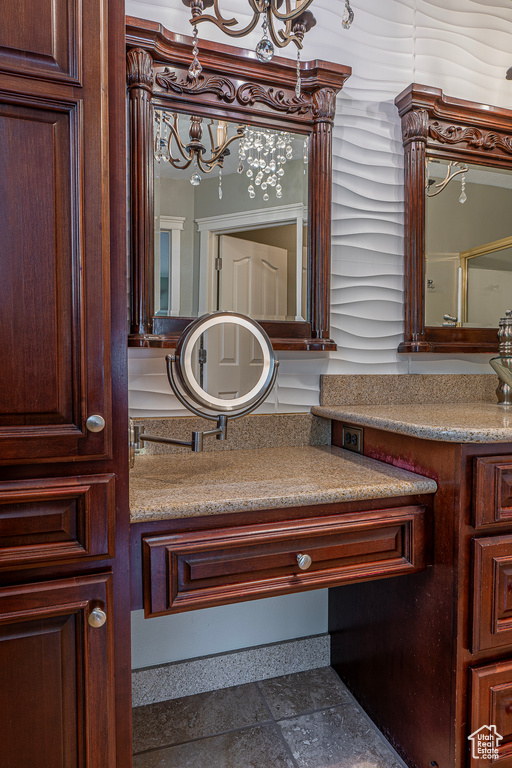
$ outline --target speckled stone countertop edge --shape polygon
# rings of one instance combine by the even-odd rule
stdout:
[[[224,500],[199,504],[192,502],[189,509],[186,504],[180,505],[179,515],[169,506],[162,506],[151,510],[131,509],[131,523],[156,521],[168,519],[177,519],[243,512],[308,506],[312,505],[392,498],[413,495],[431,494],[436,492],[438,486],[434,480],[418,476],[418,480],[410,482],[400,481],[390,482],[389,486],[380,486],[377,490],[371,487],[351,486],[322,493],[311,494],[307,493],[290,496],[283,495],[272,497]]]
[[[140,457],[131,486],[131,523],[149,522],[245,512],[381,499],[436,493],[437,485],[434,480],[330,445],[237,451],[220,454],[192,454],[179,457],[152,456]],[[195,466],[197,470],[195,475],[189,474]]]
[[[491,426],[469,427],[453,424],[449,426],[432,423],[427,424],[411,419],[407,421],[393,417],[364,412],[364,408],[359,409],[352,406],[347,407],[339,406],[313,406],[310,411],[317,416],[338,421],[342,421],[401,434],[435,441],[465,443],[478,443],[483,444],[512,442],[512,427],[501,427]],[[467,404],[467,407],[480,407],[492,404]],[[446,408],[453,408],[453,404],[445,404]],[[510,415],[512,424],[512,408],[510,408]],[[440,409],[440,405],[436,405],[432,408]],[[381,406],[383,410],[387,406]]]

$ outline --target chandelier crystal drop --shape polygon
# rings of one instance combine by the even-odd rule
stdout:
[[[193,34],[193,60],[188,70],[189,78],[193,80],[197,80],[202,71],[202,66],[200,63],[198,56],[199,52],[198,45],[198,31],[196,26]]]
[[[287,132],[275,132],[262,129],[248,127],[240,142],[239,151],[239,163],[247,162],[248,167],[246,174],[249,181],[248,192],[251,199],[256,196],[255,186],[260,188],[263,193],[263,199],[266,203],[269,199],[269,191],[274,190],[276,198],[281,199],[283,195],[283,188],[281,182],[285,172],[284,167],[286,162],[293,159],[292,136]]]
[[[459,198],[459,203],[464,204],[467,200],[467,195],[465,191],[466,180],[465,177],[465,173],[463,173],[461,179],[461,190]]]
[[[256,47],[255,51],[257,56],[260,61],[264,62],[268,62],[273,58],[275,51],[274,47],[272,43],[268,37],[268,23],[266,18],[264,18],[262,27],[263,31],[263,37],[260,41]]]
[[[345,0],[345,7],[342,18],[342,25],[344,29],[349,29],[353,23],[354,17],[354,13],[350,5],[349,0]]]

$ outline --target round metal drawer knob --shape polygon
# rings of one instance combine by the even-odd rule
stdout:
[[[106,613],[100,608],[96,606],[91,612],[88,617],[88,622],[91,627],[96,628],[102,627],[105,624],[107,617]]]
[[[297,561],[298,565],[301,570],[306,570],[311,566],[312,562],[312,560],[310,556],[306,554],[297,554]]]
[[[105,422],[104,418],[100,415],[91,415],[86,422],[86,426],[89,432],[101,432],[105,427]]]

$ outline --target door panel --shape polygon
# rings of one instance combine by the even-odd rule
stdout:
[[[219,309],[236,311],[260,321],[285,320],[287,316],[287,267],[288,255],[285,249],[225,235],[221,235],[219,249],[222,261]]]
[[[0,214],[2,264],[0,332],[6,351],[0,370],[0,427],[33,427],[39,425],[73,429],[81,436],[79,391],[75,390],[73,374],[81,361],[74,359],[72,341],[81,332],[77,326],[78,308],[73,306],[72,275],[80,270],[80,253],[72,235],[78,226],[70,203],[78,191],[72,179],[72,142],[79,130],[77,105],[60,110],[22,105],[2,104],[0,108],[0,130],[4,152],[0,156],[0,195],[3,202]],[[45,200],[54,200],[53,206],[43,205]],[[67,327],[59,319],[68,317]],[[28,189],[33,189],[33,195],[27,199]]]
[[[114,765],[114,728],[111,687],[113,683],[111,641],[112,613],[110,576],[106,574],[0,589],[0,688],[4,693],[0,700],[0,738],[2,746],[2,768],[102,768]],[[100,605],[108,615],[104,626],[92,628],[87,621],[90,611]]]
[[[0,26],[0,69],[13,72],[67,81],[75,81],[79,75],[79,62],[81,41],[79,37],[80,23],[79,13],[80,5],[79,0],[2,0],[2,22]]]
[[[83,5],[84,87],[6,76],[0,69],[0,200],[0,337],[2,341],[2,365],[0,369],[0,465],[108,457],[111,451],[110,332],[108,138],[108,113],[105,60],[108,38],[104,33],[106,6],[103,1]],[[23,14],[32,8],[33,16],[29,28],[12,39],[42,52],[49,52],[48,31],[55,24],[71,35],[66,55],[75,56],[78,43],[75,26],[75,0],[44,0],[42,7],[27,0],[15,5]],[[88,416],[99,414],[107,423],[103,432],[89,432],[85,426]],[[51,42],[56,56],[63,30]],[[7,55],[0,44],[0,68]],[[35,21],[40,14],[40,39]],[[37,70],[43,80],[46,76],[45,68]],[[14,22],[6,13],[9,28]]]

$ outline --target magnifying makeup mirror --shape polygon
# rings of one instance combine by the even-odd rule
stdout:
[[[176,444],[190,447],[195,452],[203,451],[203,437],[214,436],[219,440],[226,440],[228,420],[242,417],[256,409],[270,393],[275,383],[279,364],[275,359],[271,342],[267,334],[257,322],[247,316],[229,311],[220,311],[204,315],[188,325],[179,338],[174,355],[166,355],[167,373],[170,385],[178,400],[195,415],[218,422],[215,429],[204,431],[193,431],[191,442],[150,435],[143,432],[143,428],[130,423],[130,446],[133,456],[136,448],[140,448],[143,441]]]

